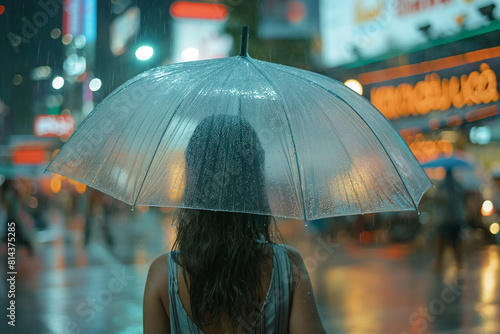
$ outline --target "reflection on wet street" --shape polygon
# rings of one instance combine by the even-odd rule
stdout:
[[[311,276],[320,313],[327,333],[365,334],[374,333],[476,333],[481,334],[500,333],[499,289],[500,265],[500,247],[467,243],[463,268],[459,271],[452,263],[450,253],[441,274],[433,270],[434,256],[432,245],[402,244],[386,243],[361,246],[357,239],[333,237],[332,233],[318,232],[312,227],[296,221],[278,222],[285,240],[300,251]],[[17,250],[16,315],[15,333],[142,333],[142,298],[148,267],[152,260],[170,248],[175,227],[171,226],[171,210],[139,209],[132,212],[126,208],[112,213],[109,225],[111,239],[107,236],[101,223],[94,221],[85,246],[84,231],[85,219],[78,215],[66,218],[60,211],[54,210],[48,212],[49,228],[38,235],[33,256],[23,247]],[[5,300],[6,282],[5,271],[2,271],[1,298]],[[0,332],[5,333],[7,323],[2,320]],[[3,246],[1,253],[5,264],[6,251]]]

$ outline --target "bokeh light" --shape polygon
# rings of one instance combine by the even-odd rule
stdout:
[[[53,79],[52,84],[53,88],[57,90],[62,88],[64,86],[65,80],[60,76],[58,76]]]
[[[360,95],[364,94],[363,93],[363,89],[362,86],[360,82],[354,79],[348,79],[344,84],[356,92]]]
[[[61,180],[59,177],[55,176],[51,178],[50,183],[50,188],[53,193],[58,193],[61,189]]]
[[[136,58],[143,61],[150,59],[153,55],[154,51],[152,47],[148,46],[142,46],[138,48],[135,53]]]
[[[494,208],[493,203],[489,200],[487,200],[483,202],[481,209],[481,214],[486,217],[490,216],[493,214]]]
[[[199,50],[193,47],[189,47],[191,48],[186,48],[181,54],[181,58],[185,61],[193,61],[198,59],[199,55]]]
[[[93,78],[89,83],[89,89],[94,92],[100,89],[102,85],[102,83],[100,79],[98,78]]]
[[[490,225],[490,232],[493,234],[497,234],[500,230],[500,226],[499,224],[495,222]]]

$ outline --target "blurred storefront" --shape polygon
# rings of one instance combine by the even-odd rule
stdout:
[[[500,165],[500,128],[498,79],[500,68],[500,1],[464,0],[357,0],[348,2],[334,1],[321,1],[321,31],[323,43],[323,73],[345,83],[371,101],[393,124],[421,163],[426,163],[440,157],[458,156],[470,162],[473,168],[455,170],[456,175],[471,195],[471,206],[472,216],[479,224],[491,225],[490,219],[480,212],[482,203],[493,196],[492,171]],[[445,176],[444,168],[425,169],[436,184]],[[427,223],[428,215],[421,215],[418,220],[423,224]],[[432,188],[428,194],[432,197]]]

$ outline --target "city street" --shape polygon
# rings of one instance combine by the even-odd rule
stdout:
[[[468,245],[463,268],[460,272],[451,264],[451,253],[442,274],[434,272],[432,247],[389,244],[360,246],[357,240],[337,241],[327,235],[312,232],[312,227],[296,221],[278,222],[284,238],[301,252],[313,282],[316,299],[327,333],[392,333],[396,334],[417,333],[471,333],[486,334],[500,333],[500,301],[499,297],[500,249],[497,245],[492,246]],[[48,214],[51,224],[49,229],[41,234],[33,257],[23,248],[18,249],[16,291],[16,326],[13,332],[4,317],[0,328],[2,333],[142,333],[142,298],[148,267],[152,260],[169,249],[172,241],[171,211],[164,213],[157,209],[130,211],[125,209],[113,214],[110,224],[112,246],[108,245],[101,225],[94,223],[87,247],[83,243],[84,216],[74,216],[68,219],[59,211],[53,210]],[[5,301],[6,278],[2,276],[1,295]]]

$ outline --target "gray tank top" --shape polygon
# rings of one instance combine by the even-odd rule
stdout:
[[[288,333],[288,327],[293,278],[285,245],[273,245],[273,269],[269,289],[259,316],[253,324],[241,322],[241,326],[246,329],[248,333],[257,334]],[[169,296],[170,326],[172,334],[185,334],[189,333],[204,334],[193,322],[189,317],[181,302],[178,291],[177,263],[174,259],[178,254],[177,250],[169,253],[168,262],[168,280]]]

